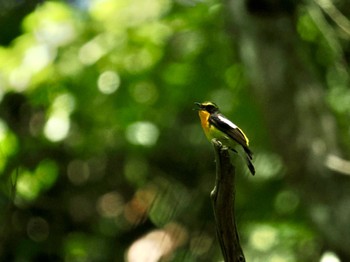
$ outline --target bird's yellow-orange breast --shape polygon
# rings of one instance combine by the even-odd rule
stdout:
[[[210,116],[210,115],[207,111],[201,110],[197,113],[199,113],[199,115],[201,122],[202,127],[207,137],[211,135],[209,135],[210,124],[208,120]]]

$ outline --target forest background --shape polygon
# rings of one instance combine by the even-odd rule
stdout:
[[[349,60],[350,56],[350,2],[346,0],[225,0],[130,0],[12,1],[0,0],[0,209],[0,261],[220,261],[222,257],[216,238],[215,227],[209,195],[214,184],[215,168],[213,148],[204,138],[193,103],[209,100],[217,103],[224,114],[246,131],[254,154],[255,176],[250,176],[241,159],[234,157],[237,170],[236,211],[240,236],[247,261],[289,262],[294,261],[350,262],[350,124]]]

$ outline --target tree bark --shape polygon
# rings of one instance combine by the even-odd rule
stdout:
[[[230,155],[228,149],[222,146],[220,142],[213,140],[212,142],[215,150],[216,170],[216,177],[215,186],[211,193],[211,197],[215,219],[218,239],[225,262],[244,262],[245,258],[241,246],[236,225],[234,205],[235,199],[235,169],[230,160]]]

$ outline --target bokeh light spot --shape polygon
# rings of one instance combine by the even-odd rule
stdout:
[[[105,248],[106,244],[102,239],[94,235],[81,232],[71,232],[64,240],[64,261],[105,261],[104,256],[105,252],[107,252]],[[101,252],[96,252],[97,249]]]
[[[27,200],[33,200],[38,196],[40,189],[39,185],[36,182],[34,175],[32,174],[28,171],[24,171],[19,174],[17,181],[16,187],[17,193],[16,191],[18,197],[19,196]],[[19,199],[17,199],[16,198],[17,204]]]
[[[34,46],[28,49],[25,54],[23,61],[23,66],[28,70],[33,73],[39,72],[41,70],[45,67],[54,59],[55,55],[56,54],[52,52],[47,45],[42,44],[40,45]]]
[[[32,77],[32,75],[29,71],[22,67],[18,67],[13,70],[12,71],[9,76],[9,81],[10,85],[16,89],[16,91],[20,91],[18,92],[24,91],[27,87]]]
[[[90,173],[89,166],[86,162],[79,160],[74,160],[70,162],[67,169],[67,174],[69,179],[72,183],[76,185],[80,185],[84,183],[89,179]]]
[[[158,96],[158,92],[156,87],[153,83],[149,82],[140,82],[131,88],[131,93],[136,102],[144,104],[152,104],[157,100]]]
[[[134,242],[130,247],[126,255],[127,261],[130,262],[148,261],[151,262],[160,261],[161,258],[165,258],[169,255],[178,247],[182,245],[186,242],[188,238],[188,234],[186,229],[180,225],[176,223],[169,223],[163,229],[159,230],[155,230],[147,234]]]
[[[321,258],[320,261],[321,262],[341,262],[341,261],[335,253],[330,251],[327,251],[323,253]]]
[[[47,138],[53,142],[57,142],[63,140],[68,134],[70,126],[70,122],[68,117],[64,115],[57,114],[50,117],[48,121],[46,123],[44,129],[44,133]]]
[[[127,261],[130,262],[148,261],[152,262],[158,261],[167,254],[171,251],[173,245],[171,237],[166,231],[162,230],[155,230],[138,240],[133,243],[129,249],[127,253]]]
[[[124,216],[127,221],[132,225],[137,224],[142,221],[153,204],[155,199],[157,195],[157,189],[153,186],[146,186],[145,188],[139,189],[131,200],[125,205],[124,212]]]
[[[54,101],[52,107],[52,108],[55,112],[59,112],[63,114],[68,114],[72,113],[75,108],[75,99],[73,95],[69,93],[64,93],[62,94],[57,96]]]
[[[54,100],[51,107],[51,113],[44,127],[44,134],[49,140],[53,142],[57,142],[65,139],[68,134],[70,127],[70,120],[69,116],[75,108],[75,100],[73,96],[69,93],[64,93],[57,96]]]
[[[97,204],[97,209],[100,215],[104,217],[116,217],[123,212],[124,204],[124,202],[122,196],[117,192],[109,192],[100,197]]]
[[[151,51],[145,48],[142,49],[137,51],[136,50],[125,57],[124,62],[124,66],[126,70],[133,74],[135,73],[139,73],[150,68],[156,61],[156,55],[155,51],[151,52]]]
[[[44,191],[49,189],[55,182],[57,178],[58,174],[58,168],[55,162],[48,159],[41,161],[40,163],[34,171],[35,172],[30,172],[26,170],[16,170],[11,176],[17,177],[17,181],[16,188],[16,204],[21,204],[21,200],[31,201],[38,197],[39,194]]]
[[[111,94],[113,93],[119,88],[120,84],[120,78],[118,74],[116,72],[112,71],[106,71],[101,74],[100,75],[98,79],[98,88],[101,93],[106,94]]]
[[[278,233],[276,229],[270,226],[266,225],[261,225],[257,227],[256,227],[254,231],[252,233],[250,237],[250,242],[255,249],[262,251],[267,251],[273,247],[277,242]]]
[[[276,154],[264,152],[261,152],[256,156],[254,164],[257,170],[259,170],[259,175],[258,179],[269,179],[277,176],[281,173],[283,166],[281,158]]]
[[[144,121],[136,122],[132,124],[127,128],[126,133],[127,140],[132,144],[138,145],[147,146],[147,147],[155,145],[157,141],[159,135],[159,131],[157,127],[153,123]]]
[[[311,215],[313,219],[319,223],[325,223],[330,220],[331,212],[329,207],[325,205],[317,204],[319,205],[313,205],[311,209]]]
[[[286,214],[294,212],[296,208],[297,208],[299,203],[299,199],[297,195],[294,192],[286,190],[287,191],[283,191],[278,194],[275,200],[275,208],[277,211],[278,212],[282,214]]]
[[[68,21],[60,21],[62,22],[54,21],[47,21],[41,25],[41,27],[37,29],[37,37],[40,39],[44,40],[52,46],[62,46],[67,44],[71,42],[75,38],[77,34],[74,27],[72,23],[67,20]]]
[[[91,65],[98,61],[105,53],[105,52],[99,43],[95,39],[88,42],[81,47],[79,51],[79,58],[82,63],[86,65]]]
[[[40,217],[32,217],[29,221],[27,225],[27,233],[29,238],[36,242],[41,242],[46,240],[49,234],[49,226],[48,222],[44,219]]]

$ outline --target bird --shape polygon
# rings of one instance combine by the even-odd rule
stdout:
[[[248,167],[252,175],[256,174],[255,173],[255,169],[252,162],[253,154],[249,147],[249,140],[245,134],[241,129],[222,114],[221,113],[218,106],[214,102],[202,102],[204,103],[194,102],[197,108],[201,123],[201,125],[207,138],[210,142],[214,139],[220,142],[225,146],[237,153],[236,149],[234,148],[238,145],[242,147],[245,153],[245,159]]]

